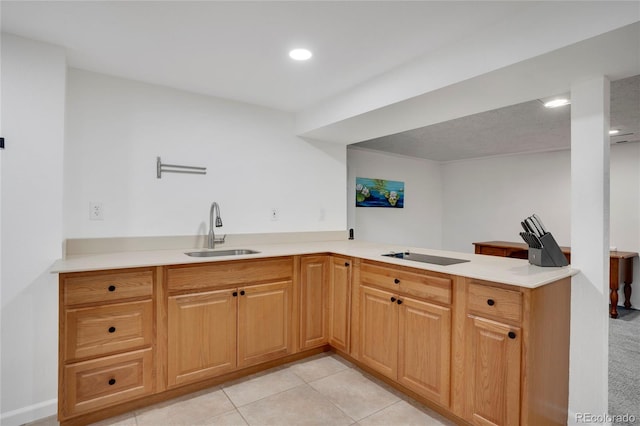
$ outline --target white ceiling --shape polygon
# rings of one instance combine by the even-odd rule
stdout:
[[[0,1],[1,31],[65,47],[69,66],[295,113],[296,133],[306,138],[347,144],[378,138],[366,144],[371,148],[443,161],[515,152],[548,150],[567,147],[568,111],[540,111],[534,98],[567,90],[572,81],[603,74],[618,79],[640,74],[640,1],[395,1]],[[638,120],[637,110],[617,102],[614,95],[611,114],[627,123]],[[304,63],[290,61],[287,54],[291,47],[310,47],[315,57]]]
[[[354,1],[348,2],[192,1],[1,1],[2,31],[66,47],[69,66],[289,111],[297,111],[354,86],[428,52],[472,35],[522,9],[527,2],[488,2]],[[288,50],[302,46],[311,49],[315,56],[306,63],[293,62],[288,56]]]
[[[447,161],[528,152],[550,151],[570,148],[570,105],[553,109],[545,108],[539,99],[471,115],[351,145],[353,147],[363,148],[438,161]],[[611,138],[612,143],[636,142],[640,140],[640,75],[611,82],[611,90],[610,127],[621,131],[619,135]]]

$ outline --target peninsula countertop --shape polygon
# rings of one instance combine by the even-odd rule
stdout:
[[[527,288],[535,288],[577,274],[578,270],[570,267],[540,267],[529,264],[527,260],[491,256],[388,244],[349,240],[328,241],[243,245],[239,246],[224,244],[215,250],[248,249],[259,251],[253,254],[212,257],[191,257],[184,254],[190,251],[203,250],[193,248],[119,252],[68,256],[55,262],[50,270],[53,274],[141,267],[204,263],[326,253],[340,255],[407,267],[490,281]],[[407,252],[469,260],[468,262],[445,266],[383,256],[386,252]]]

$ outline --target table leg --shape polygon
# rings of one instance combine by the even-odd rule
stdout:
[[[616,319],[614,318],[618,318],[617,306],[618,300],[618,294],[617,289],[611,289],[610,292],[610,317]]]
[[[624,284],[625,282],[624,290],[625,300],[624,305],[627,309],[631,307],[630,299],[631,295],[631,290],[632,292],[631,286],[633,279],[633,257],[625,259],[625,264],[624,268],[625,272]]]
[[[618,258],[613,258],[613,256],[610,260],[610,312],[610,318],[617,318],[618,316],[617,308],[618,298],[619,269],[619,262]]]

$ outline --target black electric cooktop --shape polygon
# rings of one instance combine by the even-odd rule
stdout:
[[[406,252],[402,252],[398,253],[393,253],[383,254],[383,256],[392,257],[401,259],[434,264],[445,266],[460,263],[468,262],[471,260],[460,259],[429,255]]]

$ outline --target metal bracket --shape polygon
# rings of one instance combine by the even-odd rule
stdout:
[[[157,178],[159,179],[162,177],[162,173],[175,173],[198,174],[206,174],[206,167],[201,167],[187,166],[168,164],[162,164],[160,157],[157,157],[157,167],[156,165],[157,173]]]

